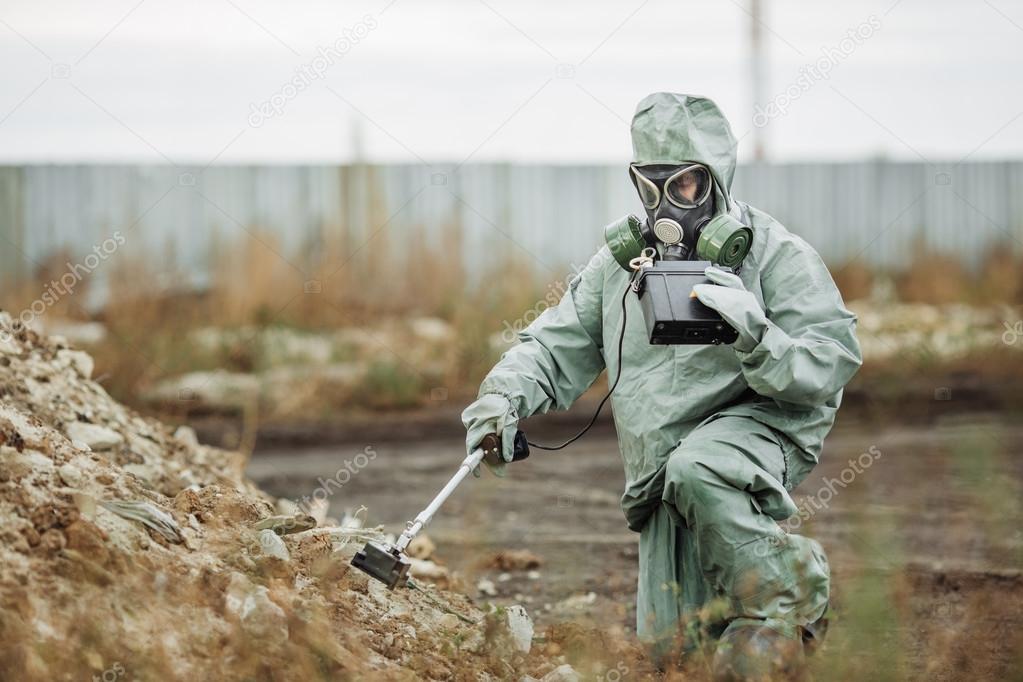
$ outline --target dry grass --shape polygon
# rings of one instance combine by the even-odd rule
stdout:
[[[962,303],[979,305],[1023,303],[1023,258],[1015,254],[1011,245],[1005,244],[991,249],[976,270],[969,269],[953,254],[931,250],[923,246],[916,250],[917,255],[906,267],[889,272],[879,272],[860,258],[832,268],[832,275],[845,300],[854,301],[870,297],[879,275],[893,278],[898,299],[903,302],[935,304]]]
[[[1023,261],[1014,255],[1011,246],[992,248],[977,271],[969,271],[955,256],[922,249],[907,269],[896,276],[896,282],[899,298],[904,301],[937,304],[957,302],[984,305],[995,303],[1020,303],[1023,290]]]
[[[107,340],[89,349],[96,359],[96,375],[104,377],[104,385],[119,399],[131,401],[162,378],[192,371],[220,369],[245,373],[261,368],[256,336],[260,331],[280,327],[319,333],[348,328],[371,328],[416,317],[438,318],[458,331],[436,361],[441,375],[412,371],[402,355],[414,350],[395,344],[385,362],[371,363],[375,391],[315,396],[297,409],[306,410],[313,403],[324,413],[357,401],[373,409],[408,408],[428,402],[431,388],[444,385],[454,397],[464,388],[467,396],[497,358],[490,337],[535,304],[546,292],[540,274],[509,251],[489,256],[489,272],[480,282],[469,278],[463,268],[461,229],[453,224],[432,242],[419,233],[405,257],[391,258],[388,231],[365,235],[360,243],[341,244],[328,240],[307,250],[308,259],[293,258],[272,236],[256,232],[230,244],[214,244],[213,278],[207,291],[187,287],[187,278],[159,256],[134,255],[103,266],[109,286],[108,305],[97,315],[83,309],[86,280],[47,311],[43,319],[97,319],[107,327]],[[0,296],[0,308],[15,312],[26,308],[65,267],[66,255],[59,255],[32,280],[5,289]],[[251,340],[243,338],[212,351],[188,343],[188,332],[207,327],[251,330]]]
[[[873,269],[861,259],[855,259],[832,271],[833,278],[845,301],[850,301],[868,298],[873,288],[875,273]]]
[[[455,223],[431,240],[415,229],[405,257],[390,257],[392,236],[386,230],[360,236],[353,243],[340,243],[326,231],[321,242],[300,249],[307,257],[300,259],[269,235],[255,232],[231,243],[213,244],[213,279],[205,292],[187,288],[184,274],[174,275],[174,264],[163,262],[164,255],[121,257],[101,267],[109,285],[109,305],[97,316],[108,328],[108,340],[90,350],[97,359],[97,374],[115,397],[129,401],[164,377],[197,370],[259,371],[262,360],[254,341],[239,340],[212,351],[188,343],[188,332],[205,327],[260,330],[281,327],[316,332],[366,327],[418,317],[439,318],[456,330],[451,341],[432,358],[430,372],[411,371],[402,356],[414,350],[397,344],[383,363],[374,359],[371,372],[375,389],[367,403],[367,392],[310,387],[309,400],[293,401],[297,412],[325,414],[357,404],[374,409],[407,408],[430,403],[430,390],[443,385],[451,398],[470,397],[479,381],[498,356],[490,340],[550,293],[550,274],[538,272],[510,250],[488,256],[487,273],[470,276],[464,269],[462,228]],[[894,278],[900,300],[933,303],[964,302],[978,304],[1023,302],[1023,265],[1009,248],[994,249],[976,272],[968,271],[950,256],[924,252]],[[49,280],[59,276],[69,258],[62,253],[44,264],[33,281],[3,290],[0,307],[18,312],[40,296]],[[869,297],[878,274],[859,259],[832,270],[846,301]],[[90,282],[88,277],[47,311],[46,318],[91,318],[81,306]]]

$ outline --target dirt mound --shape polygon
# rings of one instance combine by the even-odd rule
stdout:
[[[275,501],[243,477],[244,459],[239,453],[199,445],[189,429],[174,429],[136,413],[111,399],[91,378],[92,358],[55,337],[43,338],[0,313],[0,679],[44,680],[82,678],[157,680],[230,679],[512,679],[549,673],[567,661],[535,645],[527,655],[515,633],[508,633],[503,610],[485,614],[466,597],[429,587],[391,592],[348,566],[359,541],[348,542],[342,529],[290,525],[276,518]]]

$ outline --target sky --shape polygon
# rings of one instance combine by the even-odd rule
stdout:
[[[751,159],[754,137],[762,134],[768,159],[782,161],[887,158],[914,160],[1006,159],[1023,157],[1023,0],[888,0],[845,3],[804,0],[763,0],[763,96],[757,104],[752,96],[749,0],[680,1],[398,0],[347,1],[197,0],[106,0],[92,3],[4,0],[0,5],[0,163],[337,163],[360,159],[383,162],[626,162],[630,154],[628,122],[638,100],[659,89],[710,96],[720,104],[740,140],[740,160]]]

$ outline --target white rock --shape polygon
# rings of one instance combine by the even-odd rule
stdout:
[[[244,598],[241,613],[241,620],[247,632],[257,638],[263,637],[278,642],[286,642],[288,638],[287,616],[283,609],[269,598],[269,590],[263,586],[256,586],[254,590]]]
[[[288,516],[293,516],[302,512],[298,504],[291,500],[286,498],[279,498],[275,504],[275,508],[278,514]]]
[[[411,557],[419,559],[427,560],[431,558],[436,549],[436,545],[428,535],[422,533],[412,539],[405,552]]]
[[[512,605],[505,609],[507,626],[516,648],[523,653],[529,653],[534,631],[533,621],[524,608],[520,605]]]
[[[128,445],[133,453],[141,457],[145,463],[156,463],[165,455],[162,447],[148,438],[144,438],[129,431],[127,441]]]
[[[596,602],[597,596],[594,592],[590,592],[584,595],[573,595],[558,603],[557,608],[564,610],[581,610],[590,605]]]
[[[451,613],[444,613],[438,620],[438,626],[444,629],[452,630],[458,627],[460,623],[460,621],[456,615]]]
[[[369,596],[382,607],[387,616],[395,618],[407,615],[410,609],[399,600],[393,598],[393,594],[384,584],[376,580],[370,579],[368,583]]]
[[[542,678],[541,682],[578,682],[582,679],[570,664],[563,664],[550,672]]]
[[[154,475],[158,475],[158,471],[148,464],[131,463],[123,466],[122,468],[125,472],[130,473],[146,483],[147,485],[152,486],[158,479],[154,479]]]
[[[480,594],[493,597],[497,595],[497,591],[493,582],[489,579],[483,578],[478,581],[477,585],[477,589]]]
[[[82,471],[76,466],[70,463],[65,463],[58,467],[58,475],[63,483],[70,487],[76,488],[81,485],[83,477]]]
[[[173,433],[174,438],[187,445],[194,448],[199,446],[199,442],[195,431],[191,426],[183,425],[177,428]]]
[[[258,533],[259,548],[264,555],[277,558],[286,561],[290,560],[290,554],[286,545],[279,535],[270,529],[264,529]]]
[[[72,442],[79,441],[85,444],[95,451],[108,450],[122,443],[124,439],[121,435],[110,429],[100,425],[76,421],[68,424],[65,431],[67,436]]]
[[[47,322],[44,326],[44,331],[52,335],[59,335],[72,345],[81,346],[95,345],[103,341],[107,335],[106,327],[102,323],[96,322],[81,322],[70,320],[58,320],[49,321],[47,314]]]
[[[198,549],[200,545],[199,540],[199,534],[195,529],[188,527],[180,529],[179,534],[185,547],[193,551]]]
[[[448,569],[429,560],[420,559],[409,556],[410,567],[410,571],[413,577],[431,580],[440,580],[448,577],[449,573]]]
[[[57,361],[65,363],[69,366],[74,367],[83,378],[88,379],[92,376],[94,369],[94,360],[88,353],[79,350],[63,349],[57,352]]]
[[[234,572],[231,577],[225,595],[225,606],[227,611],[239,618],[243,628],[251,637],[284,643],[288,638],[287,617],[283,609],[269,598],[269,592],[266,587],[253,585],[242,573]]]
[[[145,399],[155,402],[174,404],[191,403],[217,408],[233,408],[244,407],[252,403],[258,397],[260,390],[259,378],[249,374],[233,373],[222,370],[216,370],[211,372],[194,372],[161,381],[155,388],[144,395]]]
[[[261,349],[270,364],[284,364],[289,363],[322,365],[330,361],[334,351],[333,343],[330,338],[297,332],[286,328],[275,328],[264,330],[260,335]]]
[[[454,331],[451,325],[447,322],[441,319],[432,317],[419,317],[411,319],[409,323],[413,334],[420,339],[429,342],[439,343],[451,340],[454,336]]]
[[[311,516],[316,520],[317,526],[323,526],[325,522],[329,509],[330,503],[328,499],[315,497],[307,504],[306,513]]]
[[[13,478],[27,475],[31,473],[48,474],[56,472],[54,462],[48,457],[38,451],[26,448],[22,452],[18,452],[15,448],[7,446],[0,446],[0,467]]]
[[[366,367],[364,363],[348,362],[339,362],[330,364],[318,369],[318,377],[327,383],[343,387],[357,385],[366,375]]]
[[[0,312],[0,354],[7,355],[17,355],[20,351],[19,343],[14,339],[11,327],[12,320],[7,313]]]

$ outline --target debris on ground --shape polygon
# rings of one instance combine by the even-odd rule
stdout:
[[[523,653],[530,653],[534,630],[533,622],[523,606],[513,605],[504,608],[503,613],[508,632],[512,639],[516,649]]]
[[[522,607],[503,610],[504,625],[497,628],[468,597],[430,586],[390,591],[348,565],[357,547],[367,539],[382,539],[382,528],[363,528],[357,511],[348,526],[333,525],[266,495],[245,478],[243,454],[200,445],[191,429],[175,429],[138,414],[113,400],[89,375],[92,364],[58,338],[47,338],[15,325],[0,312],[0,328],[10,331],[0,351],[0,566],[0,679],[45,680],[106,676],[113,669],[129,679],[517,679],[531,675],[540,678],[568,661],[532,646],[532,622]],[[418,558],[418,572],[444,577],[446,569],[428,558]],[[420,555],[432,556],[433,548],[424,546]]]
[[[558,602],[550,608],[554,612],[568,615],[574,612],[581,612],[587,610],[587,608],[595,604],[597,600],[597,594],[591,591],[585,594],[576,594]]]
[[[286,515],[274,515],[261,520],[252,525],[255,530],[269,530],[279,535],[284,535],[294,533],[299,533],[314,528],[318,525],[315,517],[300,513]]]
[[[540,568],[543,564],[543,559],[531,551],[524,549],[498,551],[486,558],[482,563],[482,568],[504,571],[526,571]]]
[[[539,682],[580,682],[582,679],[572,666],[567,664],[559,666],[543,677]],[[531,680],[536,678],[527,678]]]
[[[858,316],[857,333],[865,361],[873,362],[902,357],[926,357],[935,360],[951,360],[973,354],[981,354],[995,350],[1022,350],[1023,344],[1015,343],[1023,334],[1019,309],[1008,306],[978,307],[952,303],[939,306],[920,303],[903,303],[873,299],[865,299],[851,302],[848,307]]]
[[[497,590],[494,582],[486,578],[482,578],[477,583],[476,589],[480,595],[492,597],[497,595]]]
[[[406,554],[413,558],[425,560],[431,559],[436,549],[436,545],[427,534],[421,533],[413,538],[406,549]]]
[[[163,536],[167,541],[177,543],[183,542],[181,530],[174,518],[166,511],[147,501],[112,500],[100,502],[100,505],[123,518],[139,522]],[[71,464],[63,464],[57,472],[72,467]],[[61,476],[62,480],[67,481],[65,477]]]
[[[197,369],[177,375],[160,377],[153,385],[145,386],[141,398],[150,405],[180,407],[183,400],[193,410],[233,413],[259,404],[270,409],[271,413],[301,414],[323,403],[324,396],[365,401],[364,386],[375,381],[380,367],[390,368],[393,358],[387,348],[403,347],[405,361],[430,377],[442,377],[445,371],[444,360],[456,335],[451,323],[437,318],[412,317],[401,320],[388,320],[372,327],[314,331],[300,331],[283,326],[255,327],[245,326],[228,328],[204,327],[187,332],[186,339],[195,356],[218,369]],[[232,370],[220,368],[226,363]]]
[[[427,580],[436,583],[446,583],[450,578],[450,573],[447,568],[432,561],[413,557],[409,557],[411,575],[415,578]]]
[[[268,529],[259,531],[258,540],[259,547],[263,555],[276,558],[285,561],[290,561],[290,553],[287,546],[280,536],[272,530]]]

